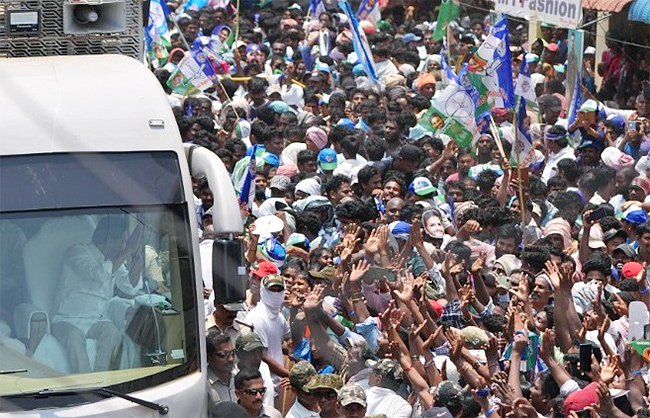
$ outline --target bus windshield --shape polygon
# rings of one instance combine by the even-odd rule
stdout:
[[[0,397],[51,389],[110,386],[124,392],[144,389],[198,369],[198,342],[195,274],[192,261],[190,224],[176,154],[169,152],[154,153],[56,154],[0,158]]]

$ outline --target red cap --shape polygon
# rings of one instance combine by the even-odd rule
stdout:
[[[592,382],[584,388],[569,395],[564,402],[564,408],[565,416],[569,416],[570,412],[575,411],[579,411],[584,409],[592,404],[596,404],[600,401],[596,390],[598,386],[598,383]]]
[[[557,52],[559,48],[557,44],[555,43],[550,43],[546,45],[546,49],[547,49],[552,52]]]
[[[650,194],[650,181],[644,178],[640,177],[637,177],[633,179],[631,184],[639,187],[643,190],[646,195]]]
[[[261,278],[263,278],[270,274],[276,274],[278,273],[278,269],[276,265],[274,263],[266,261],[265,261],[258,263],[258,267],[256,271],[254,269],[252,273]]]
[[[431,306],[435,311],[437,314],[439,319],[442,316],[444,309],[441,304],[434,300],[429,300],[429,302]]]
[[[643,265],[637,262],[628,262],[623,265],[622,270],[622,274],[624,278],[635,278],[643,269]]]

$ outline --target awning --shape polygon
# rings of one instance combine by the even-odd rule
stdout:
[[[628,4],[633,0],[583,0],[583,7],[587,9],[592,9],[605,12],[619,12]],[[640,4],[642,1],[637,0]]]
[[[629,9],[628,16],[629,21],[637,21],[646,23],[650,25],[650,1],[646,0],[634,0],[632,4]]]

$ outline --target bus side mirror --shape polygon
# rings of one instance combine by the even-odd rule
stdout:
[[[244,245],[241,240],[227,239],[215,239],[213,243],[212,258],[212,265],[213,287],[215,298],[215,303],[221,304],[240,303],[245,301],[247,284],[246,269],[244,261]]]

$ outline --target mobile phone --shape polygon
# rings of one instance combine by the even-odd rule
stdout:
[[[605,209],[601,207],[592,211],[589,216],[589,220],[590,222],[594,222],[603,218],[606,216]]]
[[[628,130],[633,130],[638,131],[638,122],[637,120],[633,120],[628,122]]]
[[[365,275],[365,277],[369,278],[373,280],[380,280],[385,279],[393,283],[396,279],[395,273],[391,270],[386,268],[376,267],[371,267]]]
[[[579,349],[579,354],[580,370],[583,372],[587,372],[591,371],[592,344],[580,344]]]
[[[581,411],[576,411],[576,415],[580,418],[590,418],[591,415],[589,410],[579,410]]]

